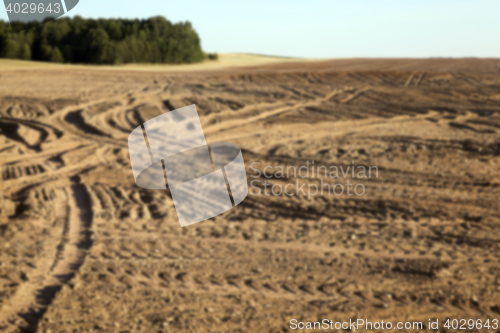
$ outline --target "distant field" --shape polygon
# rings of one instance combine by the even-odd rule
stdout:
[[[90,68],[118,70],[123,69],[131,70],[148,71],[154,70],[163,71],[191,71],[217,69],[232,67],[249,66],[262,65],[282,62],[313,61],[315,60],[308,59],[281,57],[260,55],[231,53],[229,54],[219,54],[219,60],[214,61],[208,60],[201,63],[176,65],[156,64],[134,64],[111,66],[80,65],[60,64],[45,62],[28,61],[9,59],[0,59],[0,70],[25,69],[41,68],[45,69],[50,68],[62,68],[66,67],[77,68]]]
[[[245,67],[253,67],[252,72],[280,72],[295,71],[303,69],[308,71],[323,72],[333,71],[337,72],[352,71],[406,71],[469,73],[498,75],[500,71],[500,60],[495,58],[486,59],[472,58],[410,58],[406,59],[388,58],[363,58],[343,59],[339,58],[323,59],[310,59],[248,54],[229,53],[220,55],[218,60],[207,60],[201,63],[189,64],[132,64],[111,66],[107,65],[85,65],[61,64],[45,62],[17,60],[13,59],[0,59],[0,71],[10,70],[37,69],[45,70],[49,69],[98,70],[155,72],[189,72],[230,70],[240,68],[245,71]]]
[[[29,61],[13,59],[0,59],[0,69],[2,70],[9,69],[42,68],[60,68],[65,66],[67,65],[45,62]]]

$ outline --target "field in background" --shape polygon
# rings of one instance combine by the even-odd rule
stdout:
[[[102,67],[55,65],[0,61],[0,196],[0,330],[7,332],[170,332],[290,332],[289,321],[344,320],[363,318],[375,321],[424,321],[437,317],[443,325],[446,318],[500,319],[500,72],[500,59],[352,59],[309,61],[246,55],[221,55],[221,61],[187,66],[144,66]],[[195,103],[208,141],[230,141],[242,147],[249,182],[257,179],[279,185],[320,183],[318,174],[307,179],[259,177],[250,164],[259,161],[261,170],[266,166],[304,166],[309,160],[321,165],[355,165],[378,166],[379,175],[363,181],[367,192],[362,196],[249,195],[240,205],[220,216],[180,229],[170,192],[138,189],[133,180],[127,146],[128,133],[138,125],[162,113]],[[323,179],[332,186],[336,179]]]
[[[133,64],[109,66],[107,65],[98,66],[92,65],[80,65],[58,64],[54,63],[29,61],[6,59],[0,59],[0,70],[35,69],[33,68],[46,69],[60,69],[64,68],[71,69],[80,68],[106,70],[126,70],[149,71],[192,71],[218,69],[233,67],[263,65],[268,64],[286,62],[301,62],[318,61],[316,60],[267,56],[263,55],[243,54],[236,53],[234,54],[219,54],[219,60],[206,60],[201,63],[176,65],[154,64]]]

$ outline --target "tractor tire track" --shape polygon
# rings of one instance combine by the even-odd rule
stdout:
[[[52,263],[47,259],[38,262],[36,271],[31,274],[34,278],[28,281],[18,289],[16,293],[3,307],[0,322],[0,329],[6,332],[35,332],[42,317],[56,296],[57,292],[75,276],[85,259],[88,250],[92,245],[92,214],[90,197],[85,185],[81,184],[79,176],[70,177],[71,184],[67,194],[68,204],[66,208],[66,218],[61,241],[58,245],[54,259]]]

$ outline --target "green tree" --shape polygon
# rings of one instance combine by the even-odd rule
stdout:
[[[26,43],[25,44],[24,43],[20,49],[19,58],[25,60],[31,60],[31,50],[30,46]]]
[[[153,63],[187,63],[201,61],[206,57],[201,48],[199,37],[189,22],[173,24],[163,17],[159,16],[144,20],[104,19],[85,19],[77,16],[73,18],[64,18],[53,21],[49,21],[39,26],[37,22],[28,23],[12,22],[17,30],[24,30],[18,33],[12,33],[9,26],[4,22],[0,20],[0,57],[37,60],[57,62],[111,64],[148,62]]]
[[[2,42],[3,46],[0,55],[3,58],[10,58],[14,59],[18,58],[19,51],[19,47],[20,48],[18,43],[15,39],[7,37],[3,43]]]
[[[62,54],[58,47],[53,47],[50,56],[49,61],[59,63],[63,63],[64,61],[63,55]]]

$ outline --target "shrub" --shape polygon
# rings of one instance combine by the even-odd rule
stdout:
[[[217,53],[206,53],[206,58],[209,60],[218,60],[219,57]]]

